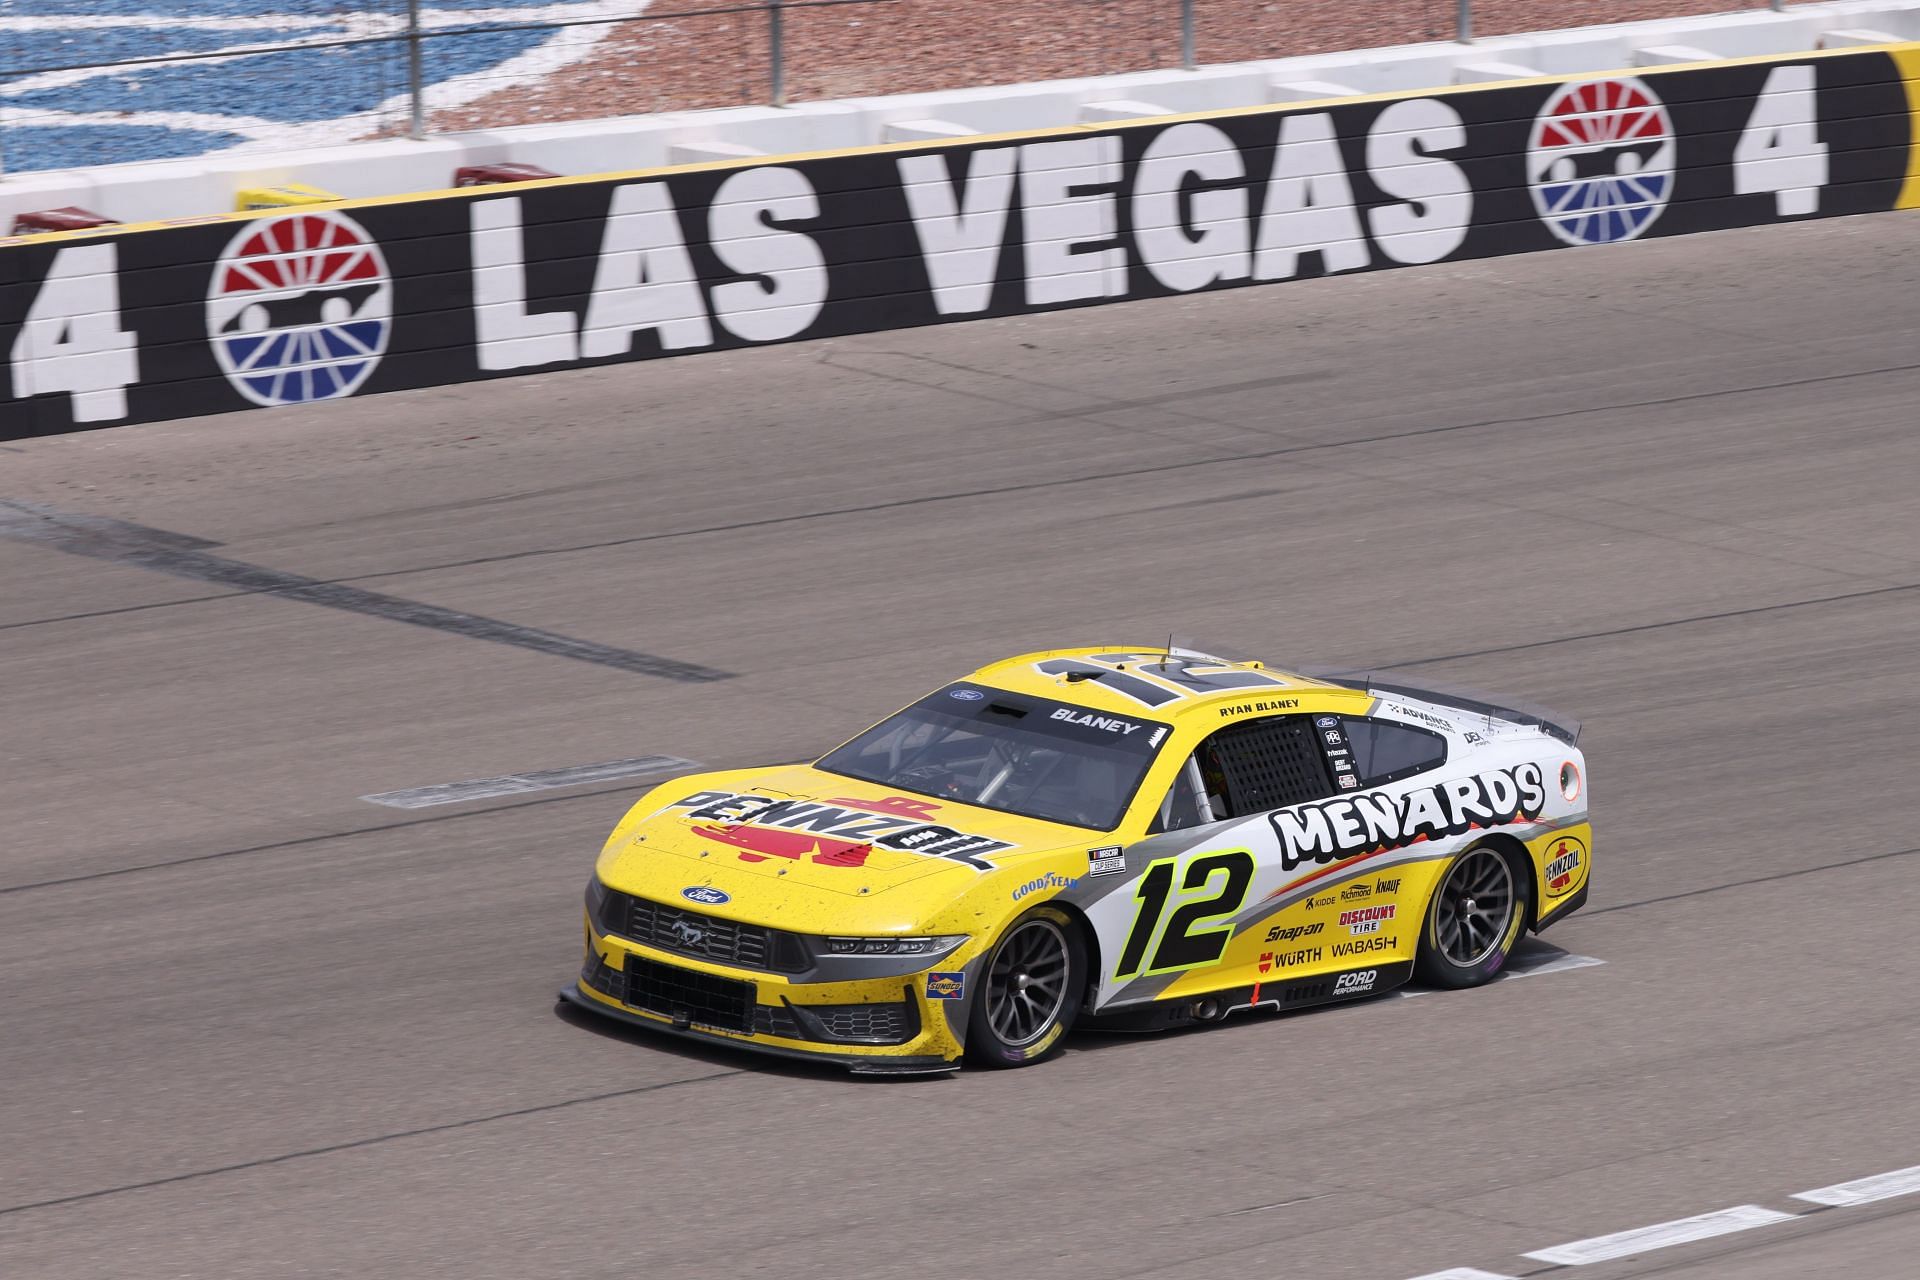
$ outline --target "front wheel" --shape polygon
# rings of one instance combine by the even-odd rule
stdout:
[[[1085,993],[1086,951],[1077,926],[1064,912],[1043,905],[1023,914],[1002,935],[986,961],[968,1030],[967,1047],[969,1059],[992,1067],[1016,1067],[1035,1063],[1053,1050],[1077,1017]]]
[[[1450,865],[1432,899],[1425,920],[1416,965],[1416,977],[1432,985],[1456,989],[1487,983],[1503,970],[1524,926],[1532,882],[1507,854],[1492,845],[1482,844],[1462,852]]]

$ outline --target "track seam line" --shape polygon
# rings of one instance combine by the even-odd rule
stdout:
[[[302,1159],[369,1147],[393,1141],[459,1130],[507,1119],[520,1118],[593,1103],[628,1097],[747,1074],[744,1068],[565,1100],[318,1147],[104,1189],[0,1208],[0,1216],[94,1200],[109,1196],[290,1162]]]

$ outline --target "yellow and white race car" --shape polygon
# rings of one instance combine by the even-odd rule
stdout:
[[[1030,654],[993,664],[912,704],[813,763],[685,776],[636,803],[605,843],[587,892],[584,971],[562,999],[624,1021],[870,1072],[947,1071],[961,1062],[1024,1066],[1047,1055],[1075,1023],[1150,1029],[1373,995],[1411,981],[1467,988],[1499,975],[1519,937],[1572,913],[1586,900],[1592,842],[1577,725],[1539,711],[1373,676],[1309,677],[1169,646],[1145,652],[1091,647]]]

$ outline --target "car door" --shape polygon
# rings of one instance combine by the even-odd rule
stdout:
[[[1103,973],[1096,1004],[1129,1003],[1241,987],[1257,981],[1262,952],[1246,922],[1276,885],[1275,844],[1268,816],[1273,810],[1327,798],[1336,792],[1322,737],[1308,715],[1292,714],[1253,718],[1222,727],[1202,741],[1180,768],[1153,818],[1147,839],[1128,849],[1128,868],[1141,868],[1131,881],[1131,895],[1107,894],[1091,913],[1102,940]]]

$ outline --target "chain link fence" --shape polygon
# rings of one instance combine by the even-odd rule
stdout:
[[[232,149],[273,150],[367,139],[670,111],[866,96],[1230,62],[1429,41],[1469,40],[1532,30],[1782,6],[1787,0],[746,0],[701,5],[652,0],[0,0],[0,167],[13,172],[165,158]]]

